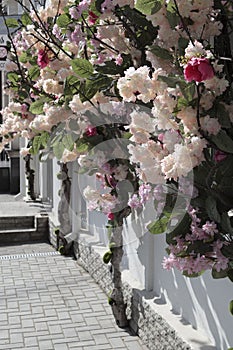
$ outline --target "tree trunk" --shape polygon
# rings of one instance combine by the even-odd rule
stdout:
[[[30,167],[31,155],[29,154],[24,157],[25,163],[25,171],[26,177],[28,181],[28,189],[27,193],[30,197],[33,200],[37,199],[36,198],[34,187],[34,175],[35,171]]]
[[[68,175],[68,168],[66,164],[61,163],[60,166],[61,171],[58,177],[61,181],[61,187],[59,192],[60,200],[58,207],[58,218],[60,225],[59,230],[57,233],[58,237],[57,244],[57,248],[60,252],[60,253],[64,255],[68,255],[73,254],[73,243],[68,243],[65,236],[71,232],[72,228],[70,216],[70,205],[71,187],[71,183],[70,179]]]
[[[121,271],[120,267],[123,254],[123,238],[122,236],[124,211],[119,215],[122,216],[118,220],[118,226],[112,228],[112,234],[110,240],[110,247],[112,254],[111,258],[112,270],[112,279],[114,287],[110,297],[110,303],[112,310],[114,316],[117,324],[120,328],[124,328],[128,326],[128,321],[126,315],[126,305],[124,302],[122,287]]]

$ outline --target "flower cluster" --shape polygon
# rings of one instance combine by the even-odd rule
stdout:
[[[232,208],[233,191],[232,182],[233,172],[232,168],[233,158],[232,49],[230,39],[232,8],[228,2],[208,0],[204,1],[196,0],[189,1],[173,0],[146,2],[142,0],[101,1],[89,0],[51,1],[50,5],[23,14],[20,22],[15,19],[5,20],[9,27],[19,28],[10,39],[11,48],[6,66],[7,72],[6,92],[10,97],[11,103],[2,112],[4,122],[0,129],[2,140],[1,147],[17,136],[29,138],[28,148],[24,152],[41,153],[41,158],[55,156],[63,162],[78,161],[81,172],[91,175],[95,174],[100,183],[99,190],[88,188],[83,192],[91,210],[99,210],[107,214],[110,222],[144,206],[149,201],[155,201],[157,220],[147,227],[154,234],[166,232],[169,256],[163,261],[164,268],[176,267],[187,275],[196,275],[207,269],[212,269],[214,277],[232,276],[233,223],[229,213]]]

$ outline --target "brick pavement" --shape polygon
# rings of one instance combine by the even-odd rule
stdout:
[[[49,244],[35,244],[33,245],[20,245],[8,247],[0,247],[0,349],[53,350],[102,350],[106,349],[125,350],[146,350],[140,339],[125,330],[119,329],[116,325],[106,296],[88,273],[79,266],[75,260],[58,255]]]

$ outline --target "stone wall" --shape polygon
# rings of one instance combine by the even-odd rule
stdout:
[[[124,280],[123,286],[123,290],[125,301],[127,304],[127,316],[130,321],[130,326],[136,334],[140,337],[150,350],[187,350],[192,349],[190,345],[184,341],[162,316],[159,313],[155,312],[141,292]],[[94,247],[89,244],[85,238],[80,238],[79,242],[75,242],[74,247],[77,261],[96,281],[107,295],[109,295],[113,287],[112,283],[110,266],[103,263],[102,257],[107,248],[100,247]]]

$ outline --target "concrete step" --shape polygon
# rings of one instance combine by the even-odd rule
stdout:
[[[10,230],[23,229],[28,229],[35,228],[35,216],[33,215],[29,215],[31,216],[19,216],[11,217],[13,216],[5,217],[0,217],[0,231]]]
[[[46,215],[37,214],[37,215],[29,217],[0,217],[0,245],[19,243],[42,242],[48,241],[49,237],[48,216]]]

